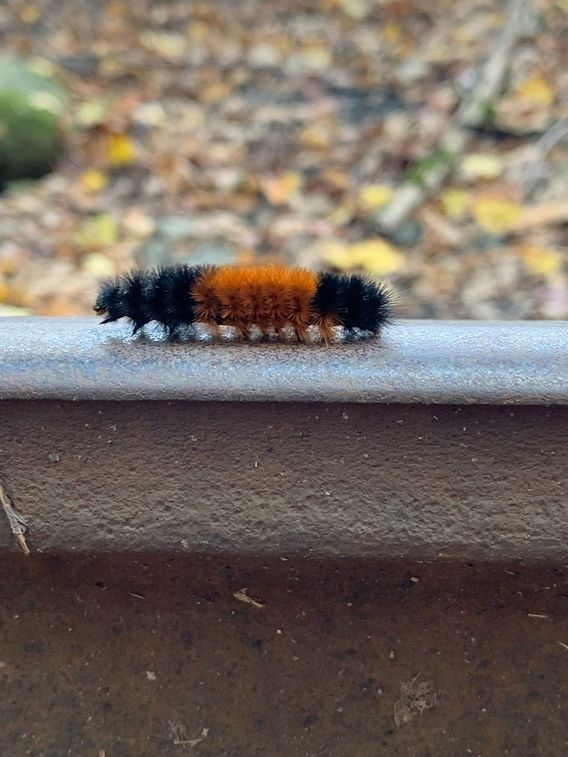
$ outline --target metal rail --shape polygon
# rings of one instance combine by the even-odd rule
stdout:
[[[568,322],[466,322],[399,321],[381,339],[329,346],[285,344],[186,343],[174,344],[146,339],[132,340],[125,325],[100,327],[96,319],[0,318],[0,399],[147,400],[270,401],[398,403],[452,403],[529,404],[568,403]]]
[[[29,549],[94,551],[125,550],[432,559],[564,559],[568,553],[568,325],[561,323],[454,323],[406,322],[395,325],[382,341],[324,347],[277,344],[175,345],[129,341],[124,328],[100,329],[92,319],[8,319],[0,323],[0,477],[14,506],[30,520]],[[7,526],[0,525],[0,548],[15,544]]]

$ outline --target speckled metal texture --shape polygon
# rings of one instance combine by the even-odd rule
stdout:
[[[398,321],[380,339],[326,346],[271,343],[173,344],[148,338],[132,339],[126,325],[100,326],[96,319],[0,318],[0,399],[148,400],[269,401],[413,403],[568,404],[568,324],[564,322],[458,322]]]
[[[568,407],[472,405],[468,406],[324,403],[106,402],[7,401],[0,404],[0,474],[15,506],[30,519],[30,550],[184,552],[421,559],[565,559],[568,552]],[[5,522],[0,519],[0,546],[17,548]]]
[[[1,703],[0,754],[4,757],[563,757],[568,753],[568,634],[567,567],[558,566],[492,565],[335,560],[309,561],[270,559],[196,558],[185,555],[35,555],[31,558],[0,554]],[[244,587],[257,606],[242,601]]]

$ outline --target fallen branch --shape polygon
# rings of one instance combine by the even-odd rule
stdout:
[[[15,510],[10,500],[1,480],[0,481],[0,501],[8,520],[12,533],[15,535],[22,550],[27,555],[31,554],[27,544],[25,536],[27,528],[26,519]]]
[[[458,109],[436,153],[417,164],[403,183],[395,192],[393,198],[377,218],[379,227],[387,233],[397,230],[425,200],[431,193],[439,189],[453,172],[457,158],[463,154],[473,140],[472,128],[478,127],[486,123],[494,101],[504,88],[507,78],[513,52],[518,41],[534,28],[535,11],[531,0],[509,0],[504,19],[502,31],[493,49],[481,71],[477,83]]]

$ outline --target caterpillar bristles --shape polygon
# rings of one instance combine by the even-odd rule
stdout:
[[[240,338],[249,339],[255,327],[267,338],[272,332],[282,337],[286,329],[292,329],[298,341],[308,341],[310,331],[316,330],[321,340],[328,344],[334,337],[338,327],[343,327],[346,338],[359,334],[377,336],[392,317],[392,295],[386,287],[362,275],[319,274],[300,268],[287,268],[275,265],[262,267],[194,266],[181,265],[151,270],[130,272],[102,285],[93,310],[108,323],[127,317],[132,324],[134,334],[149,322],[156,322],[170,339],[178,336],[181,330],[199,324],[207,325],[214,335],[219,325],[231,326]]]

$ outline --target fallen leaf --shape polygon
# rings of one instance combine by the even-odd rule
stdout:
[[[101,191],[108,183],[108,178],[105,173],[97,169],[89,169],[83,173],[80,180],[81,185],[84,190],[89,193],[95,194]]]
[[[268,201],[273,205],[282,205],[289,201],[294,194],[299,190],[302,185],[302,177],[299,173],[293,172],[287,172],[277,177],[266,177],[261,180],[261,187]]]
[[[451,218],[461,218],[465,215],[469,208],[471,200],[471,196],[469,192],[459,189],[447,189],[442,193],[440,198],[443,210],[446,215]]]
[[[212,104],[220,102],[228,96],[232,90],[231,83],[226,81],[218,81],[207,85],[200,89],[199,96],[201,101],[205,103]]]
[[[134,142],[130,137],[124,134],[112,134],[109,139],[108,154],[108,159],[111,165],[117,167],[130,164],[134,161],[136,154],[136,150]]]
[[[543,248],[533,245],[523,245],[520,250],[523,261],[527,270],[532,274],[540,276],[547,276],[558,273],[562,269],[564,260],[562,254],[556,250],[547,248]]]
[[[303,145],[311,149],[320,150],[326,149],[331,145],[333,135],[331,122],[318,123],[317,122],[304,128],[301,133],[300,136]]]
[[[148,30],[140,33],[140,41],[143,46],[156,53],[161,57],[172,62],[177,62],[183,59],[187,46],[187,39],[183,34]]]
[[[186,33],[190,39],[194,42],[198,43],[202,42],[209,36],[210,32],[210,28],[206,23],[199,21],[194,21],[187,25]]]
[[[80,127],[89,128],[104,122],[107,115],[108,107],[108,103],[103,100],[90,100],[79,105],[75,113],[75,121]]]
[[[106,247],[115,243],[118,235],[116,222],[113,217],[107,214],[101,214],[87,220],[80,228],[77,235],[77,240],[79,244],[87,249],[96,250]]]
[[[504,171],[504,164],[499,156],[489,153],[474,153],[464,156],[460,164],[461,174],[467,179],[490,179],[498,177]]]
[[[301,58],[304,65],[308,68],[317,71],[324,71],[330,67],[332,60],[330,49],[326,46],[322,44],[313,43],[306,46],[301,53]]]
[[[371,184],[362,187],[359,193],[359,201],[362,207],[368,211],[374,211],[384,206],[391,200],[393,192],[391,186],[380,184]]]
[[[113,276],[116,272],[115,266],[112,260],[102,253],[91,253],[86,258],[83,266],[85,270],[100,279],[102,279]]]
[[[515,91],[516,95],[521,98],[527,100],[536,105],[541,105],[545,106],[551,104],[555,98],[554,90],[552,88],[540,73],[535,72],[518,86]]]
[[[472,204],[472,212],[475,219],[480,228],[484,231],[491,234],[505,234],[511,231],[522,216],[523,208],[518,204],[509,200],[493,197],[481,197],[474,200]]]
[[[392,44],[396,44],[401,41],[402,34],[402,30],[399,24],[395,22],[389,21],[384,26],[382,35],[385,42]]]
[[[382,276],[392,274],[401,268],[404,262],[404,257],[397,248],[382,238],[375,238],[361,241],[350,245],[334,244],[330,245],[325,248],[323,256],[326,262],[340,270],[345,270],[355,268],[360,268],[373,275]]]

